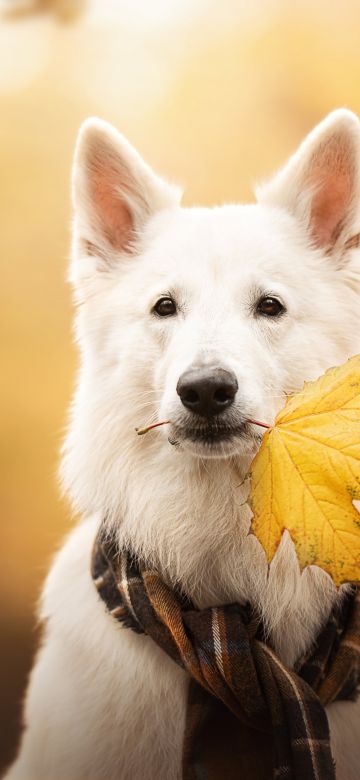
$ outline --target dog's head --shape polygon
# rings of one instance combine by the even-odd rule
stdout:
[[[123,137],[109,125],[97,119],[86,121],[80,132],[74,165],[74,194],[75,214],[72,277],[79,306],[77,335],[83,355],[73,423],[66,447],[64,474],[72,484],[78,471],[77,497],[90,494],[86,467],[97,459],[98,469],[92,472],[89,481],[95,484],[122,471],[124,458],[158,452],[169,459],[252,457],[259,443],[260,428],[248,420],[255,418],[270,424],[288,394],[360,349],[359,308],[360,281],[358,255],[350,240],[358,230],[360,122],[351,112],[342,109],[331,114],[311,133],[282,171],[258,190],[258,202],[253,205],[229,205],[211,209],[180,207],[180,192],[155,175]],[[169,424],[139,441],[133,428],[168,419]]]

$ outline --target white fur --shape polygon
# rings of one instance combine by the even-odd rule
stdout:
[[[159,568],[169,583],[180,583],[199,607],[248,598],[261,612],[275,650],[290,667],[311,644],[340,594],[324,571],[312,566],[300,573],[292,542],[286,532],[269,571],[262,548],[250,531],[251,514],[246,503],[248,488],[246,473],[260,441],[257,427],[246,440],[240,436],[218,447],[190,443],[182,433],[187,418],[175,389],[179,376],[191,365],[221,365],[236,374],[239,386],[233,413],[272,422],[288,393],[359,351],[360,251],[342,252],[346,239],[360,230],[358,211],[360,125],[356,116],[342,109],[330,115],[307,139],[282,172],[259,190],[257,205],[181,209],[178,191],[155,176],[119,134],[100,120],[89,120],[82,129],[75,162],[74,196],[75,204],[74,257],[71,272],[78,304],[76,335],[82,358],[61,473],[65,488],[85,519],[74,531],[56,559],[45,586],[40,614],[45,623],[43,644],[31,677],[26,707],[26,728],[19,757],[5,778],[11,780],[179,780],[187,685],[186,675],[147,638],[122,628],[107,614],[97,595],[89,574],[91,548],[100,520],[106,518],[108,530]],[[355,780],[359,774],[360,704],[339,702],[328,708],[338,780]],[[254,304],[262,293],[279,297],[288,311],[276,321],[254,316]],[[172,293],[180,311],[174,318],[156,319],[151,309],[161,295]],[[159,419],[171,419],[171,426],[137,438],[133,428]],[[168,435],[180,443],[171,447]]]

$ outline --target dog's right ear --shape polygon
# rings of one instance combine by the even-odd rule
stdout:
[[[96,118],[92,118],[85,121],[80,130],[76,147],[73,171],[73,201],[75,213],[74,238],[74,249],[75,259],[87,265],[86,276],[91,268],[105,270],[116,263],[122,255],[135,254],[137,242],[148,219],[158,211],[172,207],[178,204],[180,197],[179,191],[156,175],[135,150],[120,133],[108,123]],[[88,263],[83,262],[88,258]]]

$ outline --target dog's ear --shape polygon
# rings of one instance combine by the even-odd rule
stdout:
[[[177,189],[164,181],[155,174],[123,136],[109,124],[99,119],[91,118],[86,120],[80,129],[75,154],[73,173],[73,200],[75,213],[74,242],[74,251],[77,258],[91,257],[97,259],[97,266],[103,269],[112,264],[123,254],[127,255],[135,253],[137,241],[147,220],[159,210],[170,208],[179,202],[180,195]]]
[[[304,224],[313,245],[324,252],[331,254],[343,249],[346,242],[354,233],[356,212],[359,196],[360,122],[356,115],[345,109],[339,109],[329,114],[307,137],[283,169],[271,180],[260,187],[257,191],[258,202],[281,207],[296,215]]]

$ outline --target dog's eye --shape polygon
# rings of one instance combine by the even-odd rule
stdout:
[[[257,314],[264,315],[270,317],[274,317],[278,316],[285,311],[285,309],[278,299],[270,296],[267,296],[260,299],[257,305],[256,310]]]
[[[176,314],[176,305],[172,298],[168,297],[161,297],[157,302],[153,308],[153,311],[158,315],[162,317],[167,317]]]

